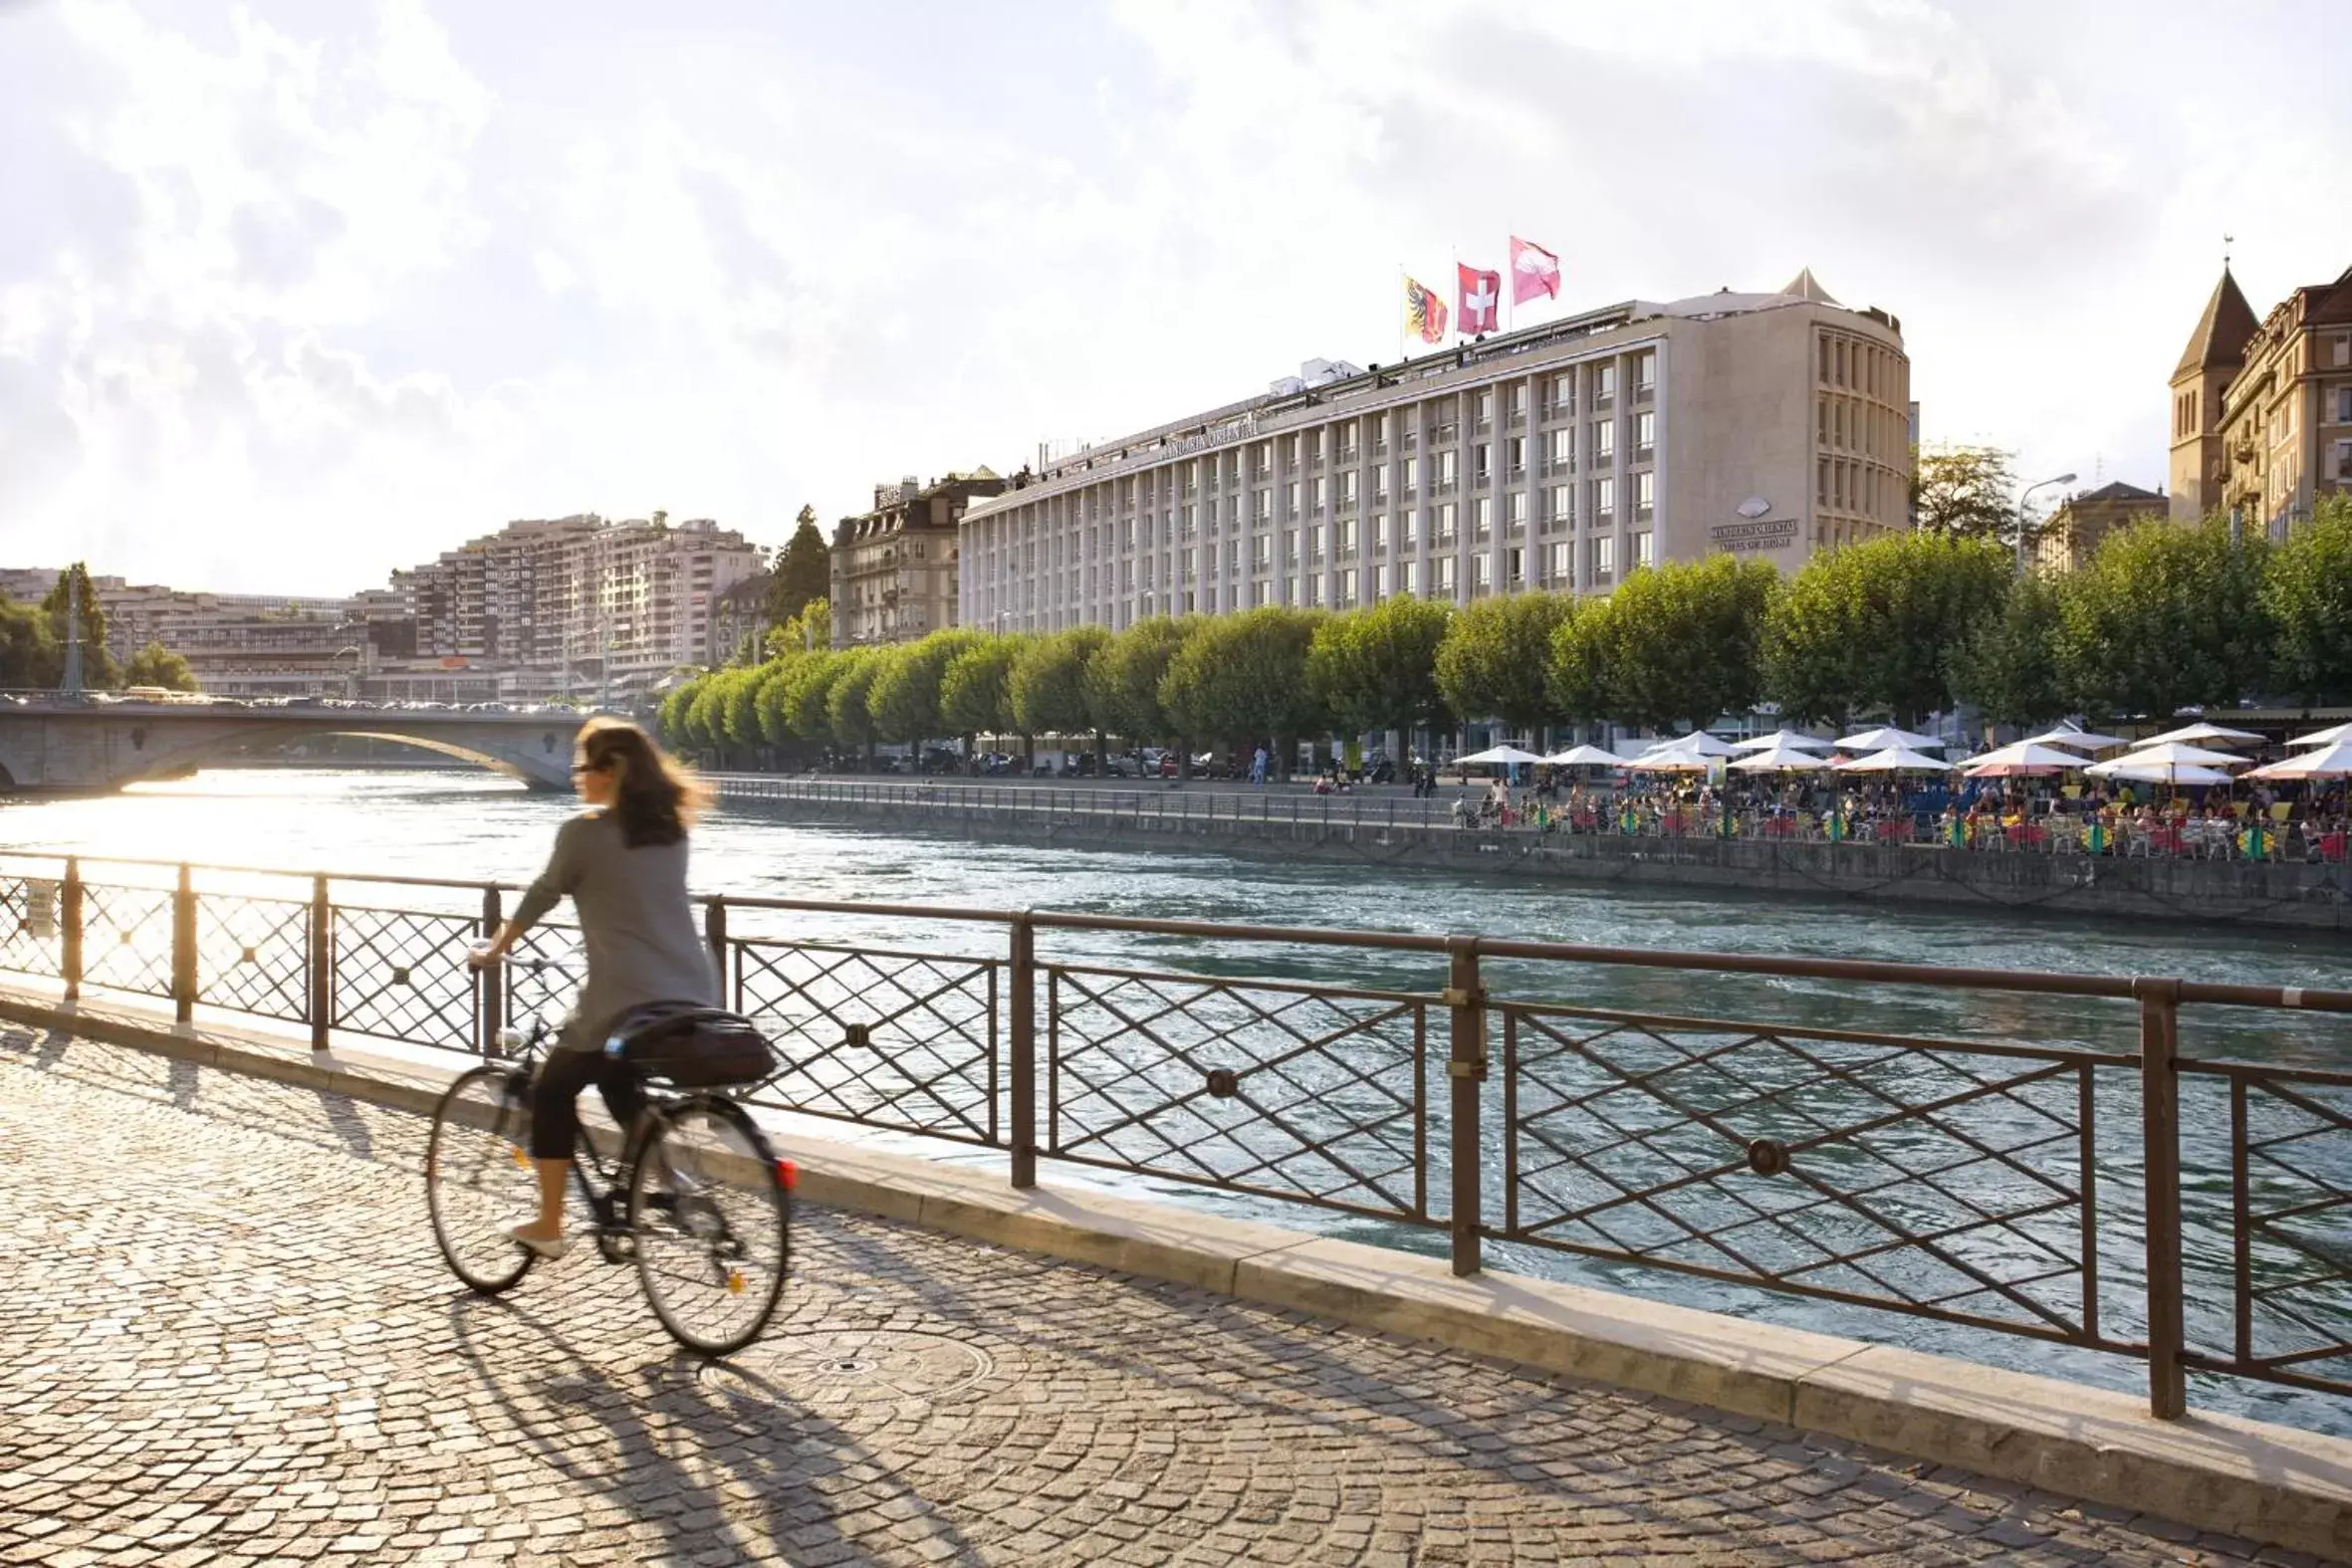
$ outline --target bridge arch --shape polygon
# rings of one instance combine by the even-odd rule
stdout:
[[[151,745],[147,736],[133,734],[134,764],[112,781],[116,787],[183,774],[241,745],[256,743],[273,750],[301,740],[334,736],[393,743],[448,757],[522,783],[534,790],[551,791],[562,787],[572,757],[568,739],[552,753],[550,762],[534,768],[494,749],[438,736],[361,723],[305,725],[295,729],[280,722],[231,726],[173,735],[165,744]]]

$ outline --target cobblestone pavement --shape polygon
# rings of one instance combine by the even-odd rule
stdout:
[[[1659,1564],[2293,1561],[2284,1554],[1798,1434],[1159,1284],[824,1211],[803,1211],[794,1282],[765,1342],[721,1370],[676,1355],[626,1273],[579,1251],[498,1301],[471,1296],[443,1269],[422,1210],[420,1117],[107,1046],[18,1030],[0,1037],[0,1564],[277,1563],[1549,1563],[1607,1559]]]

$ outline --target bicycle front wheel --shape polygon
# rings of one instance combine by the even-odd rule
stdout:
[[[656,1120],[632,1174],[628,1210],[641,1285],[657,1317],[672,1336],[687,1348],[712,1356],[729,1354],[757,1338],[780,1299],[789,1261],[789,1193],[770,1145],[745,1110],[725,1098],[706,1096],[689,1100]]]
[[[427,1202],[436,1240],[454,1273],[474,1290],[491,1295],[516,1285],[530,1268],[534,1255],[507,1233],[513,1227],[531,1222],[538,1213],[538,1183],[528,1155],[529,1124],[528,1077],[505,1066],[485,1065],[468,1071],[451,1084],[435,1109],[426,1155]]]

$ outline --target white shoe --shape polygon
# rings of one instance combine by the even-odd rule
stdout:
[[[526,1227],[516,1227],[509,1230],[510,1237],[537,1257],[552,1261],[559,1259],[568,1251],[572,1243],[572,1237],[560,1236],[552,1240],[529,1236],[522,1233]]]

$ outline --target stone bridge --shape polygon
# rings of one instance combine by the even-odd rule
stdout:
[[[223,704],[126,703],[61,703],[0,707],[0,787],[17,793],[110,791],[141,781],[180,776],[243,742],[292,742],[314,737],[353,736],[402,743],[465,761],[523,781],[536,790],[568,788],[573,742],[583,716],[567,711],[524,713],[440,711],[353,706],[252,708]]]

